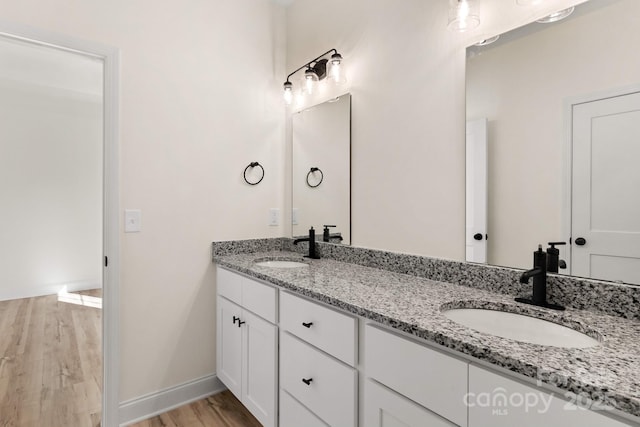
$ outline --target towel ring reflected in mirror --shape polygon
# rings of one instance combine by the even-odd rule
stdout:
[[[307,173],[306,180],[307,185],[312,188],[316,188],[317,187],[322,183],[323,179],[323,174],[322,170],[317,167],[311,167],[309,172]],[[314,176],[316,172],[320,172],[320,180],[314,185],[310,183],[310,177],[313,173]]]
[[[244,170],[243,176],[246,183],[250,185],[256,185],[260,183],[263,179],[265,174],[264,168],[257,162],[251,162]],[[261,174],[260,178],[258,181],[252,182],[247,179],[247,173],[249,169],[252,169],[256,167],[260,168],[262,173]]]

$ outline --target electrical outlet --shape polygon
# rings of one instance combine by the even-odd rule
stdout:
[[[140,232],[141,230],[141,211],[138,209],[125,209],[125,233]]]
[[[292,214],[291,218],[292,222],[292,225],[298,225],[298,220],[299,208],[293,208],[292,210]]]
[[[277,208],[270,208],[269,212],[268,223],[269,226],[278,226],[280,222],[280,210]]]

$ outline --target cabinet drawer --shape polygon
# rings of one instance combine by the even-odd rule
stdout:
[[[468,364],[455,358],[368,324],[365,331],[365,365],[367,376],[375,379],[381,383],[460,426],[467,427],[467,409],[464,399],[467,392]]]
[[[285,391],[280,391],[280,420],[279,427],[298,427],[302,426],[307,427],[329,427],[325,423],[318,418],[309,410],[293,398],[290,394]]]
[[[275,287],[251,279],[239,274],[217,267],[217,293],[222,296],[240,305],[244,308],[273,323],[277,323],[277,295],[278,291]]]
[[[281,332],[280,359],[280,386],[330,426],[356,426],[357,384],[357,374],[356,370],[345,365],[285,332]],[[309,381],[307,385],[302,379]]]
[[[223,296],[229,300],[241,305],[242,303],[242,284],[243,276],[218,267],[216,270],[217,275],[216,279],[217,291],[218,295]]]
[[[273,323],[277,323],[277,288],[243,277],[242,288],[242,307]]]
[[[357,351],[357,319],[323,306],[284,292],[280,296],[280,327],[307,342],[330,354],[351,366],[355,366]]]

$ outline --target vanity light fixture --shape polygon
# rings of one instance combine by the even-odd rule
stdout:
[[[301,92],[305,95],[311,95],[315,92],[319,82],[326,79],[336,84],[342,84],[346,82],[343,59],[336,49],[331,49],[300,67],[288,75],[286,81],[283,86],[285,103],[288,105],[292,104],[294,87],[290,79],[295,74],[303,69],[305,69],[301,82]]]
[[[449,0],[449,15],[448,28],[460,32],[464,32],[478,27],[480,23],[477,1],[475,0]]]
[[[536,21],[536,22],[545,24],[550,23],[556,22],[566,18],[571,15],[574,11],[576,7],[571,7],[551,14]]]

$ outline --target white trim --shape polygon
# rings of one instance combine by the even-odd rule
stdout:
[[[213,374],[172,387],[123,402],[120,406],[119,410],[121,427],[130,425],[169,411],[176,408],[226,390],[224,384]]]
[[[564,100],[564,140],[563,155],[562,194],[561,221],[561,233],[563,237],[567,242],[567,246],[559,247],[561,251],[560,258],[565,260],[567,264],[567,269],[559,272],[561,274],[571,275],[571,252],[572,245],[568,242],[572,234],[572,220],[571,216],[572,194],[572,150],[573,136],[572,132],[573,124],[573,109],[575,105],[626,95],[634,93],[640,92],[640,85],[636,84],[617,88],[594,92],[570,97]],[[562,249],[566,247],[564,254]]]
[[[118,416],[119,362],[119,320],[119,279],[120,275],[119,256],[119,162],[119,50],[113,47],[19,24],[0,21],[0,35],[81,54],[102,59],[104,64],[104,153],[103,157],[104,165],[103,191],[104,201],[103,222],[104,254],[109,260],[109,268],[103,268],[103,366],[102,427],[116,427]]]

